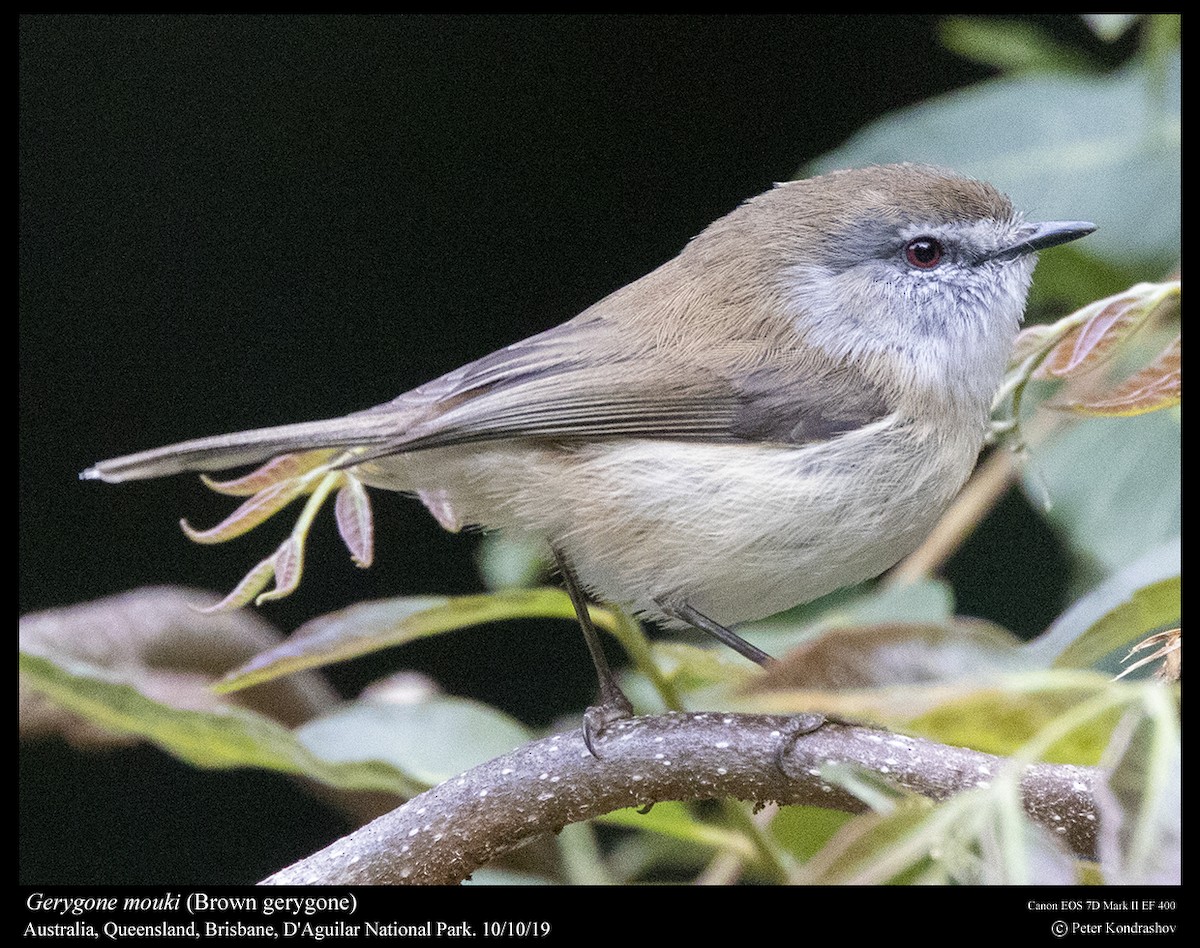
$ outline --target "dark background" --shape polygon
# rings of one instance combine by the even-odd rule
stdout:
[[[180,515],[207,526],[231,509],[189,477],[113,487],[77,481],[76,473],[96,460],[195,436],[337,415],[379,403],[425,380],[568,317],[672,256],[705,225],[838,143],[875,116],[980,79],[989,73],[940,49],[934,19],[919,17],[131,17],[37,16],[20,20],[20,611],[83,601],[146,584],[179,583],[226,591],[286,533],[264,529],[221,548],[195,547],[177,529]],[[305,854],[348,829],[338,817],[284,779],[265,774],[195,772],[148,748],[89,758],[50,741],[21,749],[21,878],[30,882],[249,882]],[[347,696],[387,671],[411,666],[538,725],[583,706],[594,679],[576,629],[520,624],[469,631],[330,670]],[[305,581],[296,595],[263,611],[283,629],[358,601],[408,593],[478,591],[474,538],[446,534],[412,501],[375,492],[377,564],[366,572],[352,566],[326,513],[313,529]],[[1002,608],[960,588],[960,607],[1006,621]],[[1045,24],[1068,39],[1085,31],[1073,20]]]

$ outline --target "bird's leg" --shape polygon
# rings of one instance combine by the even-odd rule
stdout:
[[[663,600],[655,600],[667,616],[679,619],[712,636],[727,646],[760,666],[767,667],[776,660],[772,656],[743,639],[730,629],[709,618],[685,602],[671,602]]]
[[[748,659],[764,667],[768,667],[776,661],[772,656],[746,641],[731,630],[704,615],[686,603],[670,603],[659,600],[658,604],[667,615],[677,618],[709,634]],[[793,716],[792,726],[786,732],[776,752],[775,761],[776,767],[786,776],[791,777],[785,766],[786,757],[799,738],[820,729],[829,719],[839,723],[848,723],[836,718],[829,718],[818,711]]]
[[[551,546],[552,552],[577,616],[598,677],[599,685],[599,702],[585,710],[582,730],[584,742],[594,757],[599,758],[594,741],[611,722],[633,716],[632,704],[617,683],[603,651],[599,637],[589,613],[586,599],[579,582],[564,554],[557,547]]]

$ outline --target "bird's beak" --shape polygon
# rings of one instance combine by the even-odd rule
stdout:
[[[1059,221],[1026,225],[1018,234],[1013,243],[999,247],[984,259],[1006,260],[1072,241],[1090,234],[1097,229],[1094,223],[1077,221],[1063,222]]]

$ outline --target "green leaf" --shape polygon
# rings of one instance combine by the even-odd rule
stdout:
[[[820,712],[852,720],[868,721],[942,742],[1004,756],[1014,753],[1075,707],[1110,696],[1100,711],[1058,737],[1043,757],[1054,762],[1089,765],[1098,762],[1124,707],[1119,684],[1114,684],[1103,674],[1071,670],[1002,672],[982,667],[976,673],[957,681],[866,687],[799,688],[745,693],[728,697],[727,705],[746,712],[786,714]]]
[[[1146,276],[1145,268],[1133,260],[1102,260],[1089,254],[1082,241],[1057,247],[1040,259],[1029,297],[1025,318],[1027,324],[1043,323],[1061,316],[1064,306],[1085,304],[1096,299],[1120,293]]]
[[[1022,805],[1020,787],[1014,775],[1005,775],[979,793],[980,801],[972,801],[969,796],[962,802],[974,810],[963,815],[967,831],[975,837],[967,854],[978,855],[977,869],[969,879],[983,885],[1068,885],[1077,882],[1075,859],[1049,830],[1033,821],[1026,813]]]
[[[872,592],[853,601],[824,617],[820,624],[823,628],[857,626],[896,622],[937,624],[954,616],[954,595],[951,585],[943,580],[925,579],[915,582],[895,585],[885,584],[875,588]]]
[[[663,674],[684,690],[693,690],[717,684],[740,683],[757,675],[756,668],[730,649],[680,641],[676,634],[653,642],[653,651],[656,661]]]
[[[947,622],[954,614],[953,589],[942,580],[926,579],[906,584],[868,584],[848,590],[838,590],[825,597],[769,619],[742,627],[739,631],[748,640],[774,654],[780,654],[829,630],[887,623],[917,623],[935,625]]]
[[[1026,664],[1015,637],[1004,628],[979,620],[946,618],[940,623],[894,622],[848,628],[832,627],[783,655],[749,686],[753,692],[784,688],[864,688],[879,685],[957,680],[991,671],[1013,670]]]
[[[806,169],[813,172],[897,161],[914,161],[942,165],[993,183],[1036,220],[1093,220],[1100,229],[1086,240],[1086,252],[1124,268],[1133,260],[1161,268],[1178,259],[1180,250],[1181,134],[1180,58],[1172,55],[1162,89],[1151,65],[1138,61],[1117,72],[1102,76],[1035,75],[990,81],[885,116]]]
[[[293,732],[258,714],[234,707],[202,711],[186,710],[155,701],[106,670],[81,662],[48,658],[21,651],[18,664],[25,681],[63,707],[103,727],[149,740],[173,755],[196,766],[208,768],[256,767],[302,776],[339,788],[382,791],[408,796],[423,789],[387,763],[364,760],[345,762],[328,759],[312,752]]]
[[[1023,648],[1028,656],[1039,664],[1057,667],[1091,667],[1102,659],[1148,633],[1174,622],[1181,616],[1181,546],[1177,536],[1109,578],[1075,603],[1044,633]]]
[[[327,715],[304,724],[295,733],[301,744],[321,759],[340,764],[380,761],[394,767],[417,786],[430,787],[481,763],[509,752],[532,739],[531,732],[516,720],[492,707],[466,699],[437,694],[409,703],[366,697],[346,704]]]
[[[312,620],[299,628],[288,640],[256,657],[224,678],[215,688],[223,692],[243,688],[293,672],[345,660],[429,636],[494,621],[526,618],[574,620],[575,615],[568,596],[558,589],[510,590],[510,591],[459,597],[408,597],[364,603]],[[618,621],[605,609],[593,608],[593,618],[607,629]]]
[[[948,695],[912,717],[904,725],[907,730],[947,744],[969,747],[1000,756],[1011,756],[1053,724],[1078,707],[1117,687],[1104,676],[1088,672],[1025,672],[996,679],[994,683]],[[1114,698],[1111,708],[1100,711],[1052,743],[1040,757],[1048,762],[1093,765],[1099,761],[1121,716],[1122,703]],[[913,706],[920,707],[920,695],[912,695]]]
[[[484,534],[477,551],[477,560],[481,576],[489,589],[498,590],[517,588],[527,588],[540,584],[547,571],[547,547],[543,540],[505,531]]]
[[[800,860],[807,860],[827,844],[830,838],[844,825],[854,817],[850,814],[842,811],[810,806],[787,806],[781,808],[770,824],[770,831],[784,849]]]
[[[934,810],[931,801],[915,797],[898,806],[888,814],[864,813],[845,823],[825,847],[804,868],[799,880],[803,884],[883,884],[902,880],[904,876],[925,868],[931,860],[935,846],[928,829]]]
[[[1023,488],[1036,506],[1048,503],[1047,518],[1065,537],[1072,549],[1108,572],[1122,568],[1154,548],[1178,536],[1181,529],[1181,429],[1179,420],[1172,411],[1161,411],[1128,418],[1086,418],[1076,423],[1053,439],[1032,449],[1023,471]]]
[[[868,770],[860,765],[844,763],[828,764],[821,768],[821,777],[830,784],[841,788],[850,793],[876,813],[887,814],[892,812],[905,801],[913,798],[915,794],[890,782],[881,774]]]
[[[646,814],[635,808],[622,809],[601,816],[598,821],[611,825],[622,826],[695,844],[704,847],[733,853],[750,862],[758,859],[758,853],[752,841],[743,834],[737,831],[703,822],[694,816],[687,805],[673,801],[663,801],[654,805]]]
[[[828,844],[807,866],[798,881],[810,884],[882,884],[893,883],[982,884],[1065,884],[1075,882],[1074,862],[1056,841],[1023,813],[1014,781],[996,780],[988,789],[964,793],[936,806],[921,798],[906,798],[887,813],[864,813],[847,822]]]
[[[1008,72],[1057,71],[1072,71],[1088,69],[1091,64],[1078,50],[1057,43],[1033,24],[1017,21],[1006,21],[952,16],[941,24],[941,37],[943,45],[960,56]]]
[[[594,827],[589,821],[566,825],[555,836],[562,882],[573,885],[612,885],[616,881],[611,871],[606,852],[601,850]]]
[[[820,712],[854,720],[867,720],[944,743],[972,748],[1005,757],[1018,751],[1076,709],[1098,707],[1051,740],[1038,759],[1091,766],[1099,760],[1128,701],[1129,689],[1101,673],[1063,669],[1054,671],[1032,670],[1002,673],[985,667],[957,681],[866,687],[799,688],[745,693],[728,698],[730,706],[753,713],[793,714],[803,712]]]
[[[1179,885],[1181,880],[1181,745],[1176,710],[1168,689],[1154,684],[1146,684],[1144,703],[1127,724],[1114,748],[1117,759],[1104,792],[1098,795],[1101,826],[1099,844],[1101,869],[1108,884]]]
[[[618,882],[629,883],[651,882],[666,879],[693,878],[713,861],[712,848],[662,835],[627,832],[610,844],[607,855],[613,878]]]
[[[1096,36],[1107,42],[1112,42],[1124,35],[1144,15],[1121,13],[1108,13],[1106,14],[1081,14],[1082,18]]]

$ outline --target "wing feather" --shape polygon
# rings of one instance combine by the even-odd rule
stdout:
[[[682,363],[675,349],[651,347],[622,352],[604,366],[588,365],[577,354],[589,346],[592,326],[573,321],[477,361],[396,400],[412,416],[412,399],[425,399],[425,406],[399,436],[371,448],[362,461],[403,452],[505,439],[549,439],[558,440],[624,438],[700,439],[715,441],[771,441],[795,445],[830,438],[882,418],[893,410],[888,398],[862,373],[823,361],[797,346],[806,363],[800,366],[787,354],[761,345],[757,365],[744,354],[756,348],[739,339],[740,370],[726,374],[712,367],[721,360]]]

